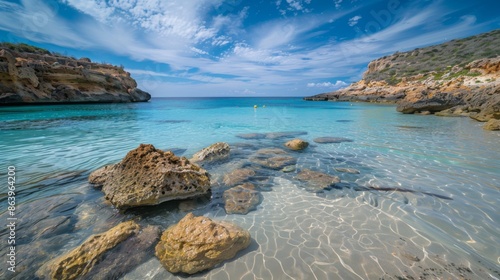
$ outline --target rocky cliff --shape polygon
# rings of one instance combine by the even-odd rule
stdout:
[[[136,81],[123,68],[106,64],[93,63],[89,58],[76,59],[51,53],[46,50],[22,44],[18,45],[3,43],[0,47],[0,105],[40,104],[61,103],[98,103],[121,102],[139,102],[148,101],[151,97],[148,93],[138,89]]]
[[[442,45],[434,46],[403,53],[397,53],[370,62],[362,80],[352,84],[346,88],[333,92],[316,95],[304,99],[315,101],[359,101],[393,103],[397,104],[397,110],[403,113],[411,113],[434,114],[444,116],[469,116],[479,121],[500,120],[500,29],[465,39],[451,41]]]

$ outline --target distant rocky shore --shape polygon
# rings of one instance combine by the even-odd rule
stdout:
[[[397,104],[397,111],[407,114],[434,114],[440,116],[468,116],[478,121],[485,122],[484,128],[490,130],[500,130],[500,51],[498,46],[500,41],[500,29],[492,32],[464,39],[452,41],[442,45],[434,46],[403,53],[398,53],[385,57],[370,62],[362,80],[352,84],[346,88],[331,92],[303,98],[310,101],[345,101],[354,102],[359,101]],[[483,55],[487,57],[469,60]],[[484,46],[475,50],[474,46]],[[489,52],[479,52],[485,48]]]
[[[144,102],[150,100],[150,94],[139,89],[135,80],[121,67],[105,64],[94,63],[88,58],[77,59],[52,53],[43,49],[23,44],[0,43],[0,105],[47,104],[78,103],[103,103],[126,102]]]

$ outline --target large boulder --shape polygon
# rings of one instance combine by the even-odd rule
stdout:
[[[218,142],[216,143],[211,145],[194,154],[190,161],[194,162],[209,161],[213,161],[226,159],[229,157],[230,153],[230,145],[224,142]]]
[[[139,206],[154,205],[171,200],[183,199],[193,197],[207,193],[210,187],[209,173],[195,164],[190,163],[185,157],[179,158],[169,151],[165,152],[157,149],[152,145],[148,144],[141,144],[139,147],[129,152],[122,161],[112,166],[106,166],[101,169],[94,171],[89,178],[90,182],[98,185],[102,183],[102,190],[105,194],[105,198],[118,208],[122,209]]]
[[[105,253],[133,235],[138,233],[140,229],[139,225],[132,221],[121,223],[107,231],[103,233],[91,236],[79,246],[67,253],[45,264],[37,273],[38,276],[43,278],[48,276],[51,279],[76,279],[85,275],[92,270],[95,265],[101,261]]]
[[[256,206],[260,201],[259,192],[255,190],[255,186],[250,183],[245,183],[245,184],[234,187],[227,190],[223,192],[223,197],[225,205],[225,210],[227,214],[246,214]]]
[[[211,268],[225,260],[233,258],[237,252],[249,246],[251,240],[249,232],[232,223],[223,221],[217,222],[203,216],[195,217],[191,212],[176,224],[164,231],[160,241],[156,247],[156,255],[164,267],[169,271],[173,273],[177,273],[181,272],[189,274],[193,274]]]
[[[289,141],[285,143],[285,146],[290,149],[296,151],[303,150],[308,147],[309,143],[306,141],[297,138]]]
[[[305,188],[309,191],[315,192],[319,192],[329,188],[334,185],[341,182],[340,181],[339,177],[330,175],[323,173],[306,169],[299,172],[295,178],[300,181],[306,182]]]

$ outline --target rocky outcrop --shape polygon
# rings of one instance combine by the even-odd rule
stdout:
[[[500,120],[495,119],[491,119],[482,127],[486,130],[496,131],[500,130]]]
[[[304,150],[304,149],[308,147],[309,143],[308,142],[301,139],[294,139],[285,143],[285,146],[290,149],[296,151]]]
[[[378,59],[369,63],[368,70],[363,74],[363,79],[341,90],[304,98],[313,101],[355,101],[389,103],[395,103],[399,112],[410,114],[416,113],[433,114],[444,116],[468,116],[481,122],[485,122],[491,119],[500,119],[500,57],[498,53],[500,38],[500,29],[491,32],[460,40],[403,53],[398,53]],[[488,48],[477,48],[478,44],[492,46]]]
[[[250,183],[245,183],[232,188],[231,188],[223,192],[224,206],[225,210],[227,214],[246,214],[256,206],[260,201],[259,192],[255,190],[255,186]]]
[[[47,51],[40,53],[32,53],[24,51],[12,50],[5,46],[0,44],[0,105],[40,104],[63,103],[99,103],[122,102],[142,102],[150,100],[150,94],[137,88],[137,83],[123,68],[105,64],[92,63],[89,59],[78,59],[51,54]]]
[[[193,197],[207,193],[210,187],[210,183],[209,174],[203,169],[196,165],[191,163],[184,157],[179,158],[169,151],[165,152],[157,149],[152,145],[142,143],[139,147],[129,152],[122,161],[112,166],[106,166],[93,172],[89,177],[90,183],[101,185],[106,199],[118,208],[122,209],[139,206],[154,205],[170,200],[183,199]]]
[[[249,232],[232,223],[223,221],[217,222],[205,217],[195,217],[191,212],[176,224],[164,231],[160,241],[156,247],[156,255],[164,267],[169,271],[173,273],[177,273],[181,272],[189,274],[193,274],[211,268],[225,260],[231,259],[241,250],[249,246],[251,240]]]
[[[67,253],[51,261],[42,267],[37,273],[39,277],[47,277],[51,279],[76,279],[85,275],[100,261],[105,253],[119,244],[131,236],[138,233],[140,229],[139,225],[132,221],[130,221],[121,223],[102,234],[97,234],[90,237],[79,246]]]
[[[305,188],[309,191],[315,192],[319,192],[329,188],[338,183],[340,183],[339,177],[330,175],[323,173],[306,169],[304,169],[295,176],[297,180],[305,182]]]
[[[190,161],[196,163],[204,161],[205,162],[209,162],[213,161],[222,160],[229,158],[230,152],[230,145],[224,142],[219,142],[209,146],[194,154]]]

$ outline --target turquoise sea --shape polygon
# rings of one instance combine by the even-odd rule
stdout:
[[[186,213],[178,209],[178,201],[121,213],[106,203],[100,190],[92,188],[86,181],[90,172],[104,165],[117,162],[141,143],[149,143],[160,149],[172,149],[177,154],[188,157],[212,143],[223,141],[231,144],[232,154],[230,161],[206,167],[214,180],[235,169],[248,165],[248,157],[260,148],[281,147],[288,140],[297,136],[311,143],[303,152],[290,152],[297,160],[295,173],[305,168],[339,176],[343,183],[320,193],[309,192],[301,186],[292,173],[270,170],[263,172],[267,183],[260,186],[262,202],[247,215],[226,215],[220,195],[224,188],[214,190],[211,199],[200,203],[194,213],[215,219],[231,221],[250,231],[252,238],[252,246],[212,270],[188,277],[167,272],[151,252],[149,257],[119,275],[119,279],[463,279],[500,279],[500,132],[483,131],[481,123],[469,119],[399,114],[394,106],[358,103],[309,102],[296,98],[193,98],[163,99],[157,98],[147,103],[85,105],[0,107],[0,158],[1,177],[0,218],[3,225],[7,220],[7,166],[16,166],[17,272],[13,274],[6,270],[8,228],[0,228],[2,264],[0,270],[0,279],[35,279],[34,274],[43,263],[72,249],[93,234],[105,231],[121,221],[136,219],[142,224],[158,225],[163,229],[181,219]],[[349,138],[352,142],[325,144],[314,143],[313,139],[324,136]],[[239,134],[284,132],[281,137],[239,138]],[[335,168],[355,168],[361,174],[339,173]]]

